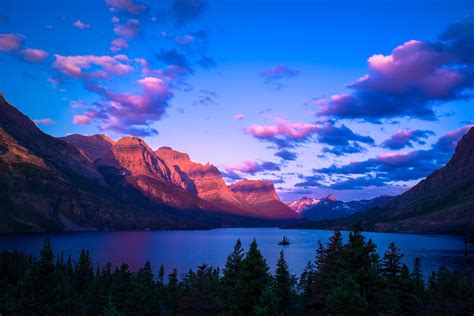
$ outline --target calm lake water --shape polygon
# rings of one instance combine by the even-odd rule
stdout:
[[[214,266],[223,267],[227,257],[232,250],[236,240],[240,238],[246,250],[254,237],[269,265],[273,271],[280,250],[284,249],[291,271],[299,275],[303,270],[307,262],[314,259],[318,239],[326,242],[333,232],[317,230],[281,230],[277,228],[230,228],[205,231],[148,231],[63,233],[49,234],[55,253],[64,252],[65,256],[70,255],[77,259],[82,248],[89,249],[94,262],[102,264],[109,262],[116,266],[124,262],[128,263],[131,270],[136,271],[149,259],[155,271],[163,264],[168,274],[175,267],[181,274],[203,263]],[[378,251],[381,256],[393,240],[406,256],[402,260],[411,267],[414,257],[420,257],[425,275],[442,266],[465,269],[465,247],[462,237],[456,236],[425,235],[364,232],[365,237],[372,239],[378,246]],[[43,234],[17,234],[0,236],[0,250],[17,250],[37,255],[42,244]],[[472,266],[474,259],[474,245],[468,245],[468,259]],[[276,244],[286,235],[292,244],[285,247]],[[349,232],[343,232],[346,241]]]

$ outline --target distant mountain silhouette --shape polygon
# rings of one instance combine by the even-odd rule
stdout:
[[[328,219],[333,219],[346,217],[356,213],[390,201],[394,197],[387,196],[383,196],[368,200],[359,200],[347,202],[339,201],[330,193],[326,198],[316,199],[304,197],[302,199],[288,203],[288,205],[301,214],[306,219],[310,221],[318,221]]]

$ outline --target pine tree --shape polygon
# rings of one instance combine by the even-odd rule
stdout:
[[[291,314],[291,305],[293,298],[294,293],[293,290],[292,278],[289,272],[288,265],[285,259],[283,250],[280,251],[280,256],[277,262],[276,275],[275,273],[274,284],[273,289],[276,297],[277,309],[278,314],[287,315]]]
[[[400,306],[399,298],[400,296],[401,270],[402,271],[401,259],[403,256],[398,248],[393,242],[389,244],[388,250],[385,252],[382,264],[382,274],[388,284],[388,289],[390,297],[388,302],[389,306],[388,305],[389,310],[395,311],[399,310]]]
[[[228,257],[223,271],[222,286],[221,299],[225,312],[231,314],[236,315],[241,313],[246,303],[242,298],[241,292],[243,291],[241,278],[242,270],[242,262],[244,257],[244,253],[240,239],[238,239],[231,254]]]
[[[178,274],[175,268],[168,276],[168,281],[164,290],[163,311],[164,314],[169,315],[169,314],[173,315],[177,314],[178,308],[178,304],[181,294],[181,290],[178,278]]]
[[[267,263],[258,248],[256,240],[254,239],[251,244],[249,250],[242,261],[242,272],[240,280],[242,291],[240,294],[243,301],[247,303],[243,306],[242,306],[244,314],[251,314],[260,303],[262,300],[262,296],[267,287],[271,286],[271,277]]]
[[[131,294],[133,289],[132,284],[132,275],[129,269],[127,264],[123,264],[112,274],[112,278],[110,286],[110,294],[111,294],[114,306],[116,307],[118,311],[123,313],[126,315],[130,315],[134,313],[135,309],[135,304],[131,301],[130,296],[130,292]]]
[[[93,274],[92,261],[90,257],[89,251],[82,249],[80,256],[79,261],[76,267],[76,271],[74,273],[73,283],[74,289],[77,293],[82,293],[87,287],[91,282],[93,278]]]
[[[121,316],[124,314],[120,312],[119,312],[113,303],[112,298],[109,296],[102,312],[100,315],[103,316]]]
[[[19,308],[22,314],[42,314],[47,315],[60,313],[64,311],[66,299],[65,298],[66,293],[59,273],[57,273],[54,263],[54,256],[51,245],[50,240],[45,237],[43,247],[40,252],[40,257],[35,266],[28,270],[24,277],[18,284],[17,291],[20,297],[19,302]]]
[[[183,293],[180,300],[178,315],[194,315],[198,316],[205,315],[216,315],[219,309],[217,297],[219,289],[219,270],[208,266],[203,264],[198,267],[196,273],[190,270],[183,280]]]
[[[399,248],[393,243],[390,243],[387,251],[385,252],[382,265],[382,270],[384,275],[391,283],[396,282],[400,275],[401,271],[401,259],[403,256],[401,253]]]
[[[330,315],[367,315],[367,309],[368,305],[365,299],[360,295],[357,283],[353,280],[351,276],[340,276],[336,282],[331,288],[326,299],[325,310],[325,314]]]
[[[139,315],[153,315],[158,314],[158,306],[156,300],[155,302],[156,292],[155,294],[156,289],[152,270],[150,262],[147,261],[142,269],[139,270],[134,276],[132,281],[133,289],[131,296],[131,300],[135,306],[135,313]]]

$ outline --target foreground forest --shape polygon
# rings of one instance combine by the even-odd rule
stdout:
[[[391,244],[381,259],[376,252],[376,245],[365,237],[356,225],[345,244],[340,232],[336,230],[326,245],[319,242],[314,261],[309,263],[300,277],[290,274],[283,250],[276,264],[276,271],[273,276],[254,239],[246,253],[238,240],[223,269],[215,268],[203,264],[181,276],[174,270],[167,274],[161,266],[156,277],[149,262],[136,273],[130,272],[126,263],[114,269],[110,264],[95,268],[88,251],[83,250],[77,262],[62,255],[54,255],[50,241],[45,239],[39,258],[16,252],[4,252],[0,254],[0,315],[7,315],[472,315],[474,311],[474,276],[468,266],[464,271],[448,271],[444,267],[423,278],[421,271],[421,262],[417,257],[413,264],[413,271],[401,262],[402,254],[395,244]]]

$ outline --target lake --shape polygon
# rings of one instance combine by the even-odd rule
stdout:
[[[110,262],[115,266],[127,262],[131,270],[136,271],[148,260],[152,263],[155,273],[161,263],[169,274],[172,268],[177,268],[179,273],[183,273],[190,269],[194,269],[202,263],[222,268],[237,239],[240,238],[246,250],[254,237],[259,247],[273,271],[280,251],[284,249],[291,271],[299,275],[303,270],[309,260],[314,260],[318,240],[327,241],[333,232],[320,230],[281,230],[277,228],[230,228],[204,231],[133,231],[111,232],[87,232],[46,234],[51,240],[55,253],[64,252],[64,256],[71,255],[77,259],[82,248],[89,249],[94,262],[102,264]],[[393,240],[404,254],[403,262],[411,267],[414,258],[420,257],[425,276],[433,270],[442,267],[465,269],[465,245],[462,237],[458,236],[363,232],[365,236],[372,239],[378,246],[378,251],[381,256]],[[0,250],[17,250],[38,256],[44,234],[14,234],[0,236]],[[468,259],[472,266],[474,259],[474,244],[468,246]],[[277,244],[285,235],[289,238],[291,245],[283,247]],[[348,232],[343,232],[344,239],[347,240]]]

